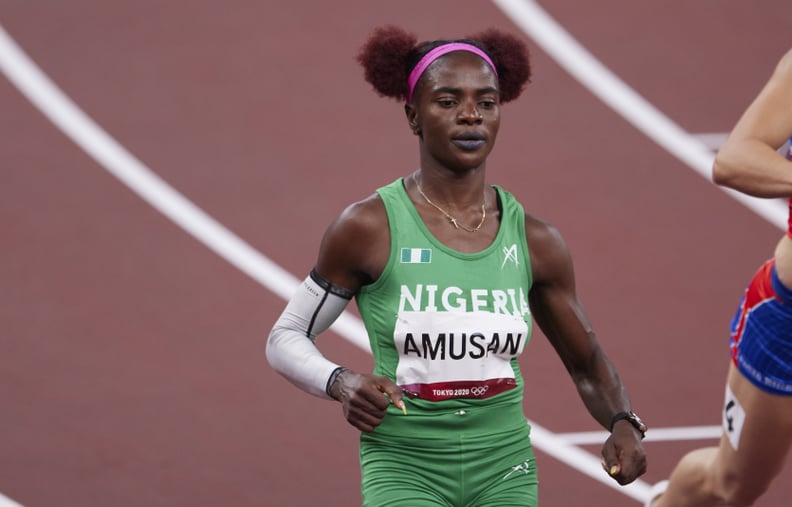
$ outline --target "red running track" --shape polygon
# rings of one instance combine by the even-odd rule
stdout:
[[[26,506],[358,505],[360,501],[356,435],[336,406],[302,394],[271,371],[264,360],[264,336],[283,306],[283,300],[212,252],[144,202],[62,134],[5,79],[0,79],[0,236],[3,240],[0,268],[0,492]],[[311,269],[323,229],[344,206],[414,168],[418,154],[398,104],[378,98],[363,80],[353,56],[371,28],[388,22],[404,26],[422,37],[461,36],[493,25],[520,34],[518,27],[490,2],[461,7],[454,1],[264,3],[238,0],[155,2],[76,0],[69,2],[5,2],[0,5],[0,24],[71,98],[135,156],[218,221],[299,279]],[[501,136],[489,166],[489,179],[514,192],[531,212],[558,225],[573,250],[580,293],[601,340],[629,388],[637,411],[654,427],[717,425],[727,361],[728,323],[750,274],[769,254],[781,231],[727,196],[627,123],[566,73],[525,34],[534,56],[534,81],[522,99],[505,107]],[[779,0],[754,4],[711,0],[654,2],[546,2],[549,13],[619,76],[689,133],[728,131],[789,44],[792,22]],[[530,418],[555,433],[596,430],[559,361],[537,331],[522,361],[527,382],[525,409]],[[539,451],[540,497],[544,506],[639,505],[635,501]],[[684,451],[715,442],[710,441],[648,442],[650,483],[663,478]],[[322,339],[330,357],[358,368],[370,368],[369,356],[332,333]],[[782,476],[760,505],[786,506],[792,487]]]

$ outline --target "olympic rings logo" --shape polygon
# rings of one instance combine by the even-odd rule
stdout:
[[[471,393],[475,396],[480,397],[484,395],[487,391],[488,390],[488,386],[484,385],[486,386],[480,386],[472,387],[471,389]]]

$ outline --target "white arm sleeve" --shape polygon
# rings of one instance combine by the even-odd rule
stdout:
[[[331,399],[328,392],[331,376],[340,366],[324,358],[315,344],[316,336],[330,327],[343,311],[353,295],[351,291],[335,285],[321,277],[314,270],[303,282],[292,297],[271,331],[266,346],[266,354],[269,364],[279,373],[306,392],[325,399]]]

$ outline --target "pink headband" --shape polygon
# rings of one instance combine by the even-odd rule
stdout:
[[[410,73],[408,80],[408,88],[407,103],[411,102],[416,84],[422,75],[433,62],[439,58],[451,52],[458,51],[465,51],[473,53],[479,56],[489,64],[496,76],[498,75],[497,70],[491,59],[482,50],[475,46],[467,43],[449,43],[437,47],[431,50],[421,58]]]

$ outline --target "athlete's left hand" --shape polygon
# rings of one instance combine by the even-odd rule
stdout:
[[[629,484],[646,472],[647,467],[646,454],[642,444],[640,434],[628,423],[619,422],[614,425],[613,432],[606,441],[602,449],[603,460],[602,465],[606,472],[621,485]]]

